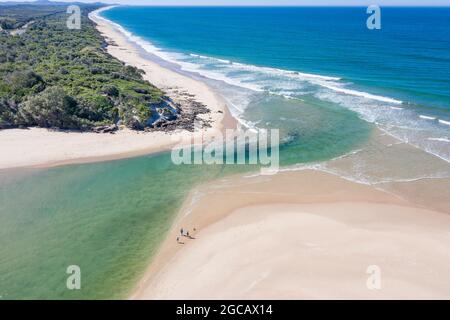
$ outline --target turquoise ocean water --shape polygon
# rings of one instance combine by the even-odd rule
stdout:
[[[449,144],[450,100],[450,8],[381,8],[381,30],[369,30],[366,26],[366,8],[168,8],[119,7],[103,12],[103,16],[119,24],[125,28],[130,39],[138,43],[148,52],[176,63],[182,69],[230,84],[228,95],[233,112],[251,125],[261,120],[244,111],[252,102],[267,101],[275,107],[281,101],[291,100],[291,105],[305,101],[318,104],[328,103],[356,112],[361,119],[376,124],[393,135],[450,161]],[[279,118],[283,118],[284,107],[278,107]],[[323,112],[322,122],[328,120],[327,113]]]
[[[324,161],[341,156],[363,147],[377,127],[446,161],[450,159],[450,8],[390,8],[382,10],[382,31],[369,31],[366,27],[365,8],[175,8],[117,7],[100,14],[119,25],[128,38],[142,48],[142,54],[168,67],[208,83],[226,98],[233,113],[245,127],[280,128],[282,140],[280,159],[283,166]],[[231,174],[256,170],[247,166],[174,166],[168,153],[129,159],[48,169],[0,170],[0,299],[17,298],[122,298],[128,293],[144,270],[168,229],[189,190],[197,184]],[[66,290],[67,265],[80,265],[82,272],[82,291]]]

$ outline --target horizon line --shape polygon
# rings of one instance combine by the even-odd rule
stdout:
[[[324,4],[300,4],[296,5],[288,4],[235,4],[228,5],[228,4],[180,4],[131,4],[111,3],[107,3],[100,1],[87,2],[79,1],[52,1],[50,0],[49,3],[69,3],[96,4],[102,4],[110,6],[131,6],[154,7],[289,7],[293,8],[302,7],[319,7],[338,8],[342,7],[351,8],[366,8],[370,5],[334,4],[330,5]],[[393,5],[391,4],[379,5],[379,7],[383,7],[414,8],[446,8],[450,7],[450,3],[448,4],[423,4],[405,5],[397,4]],[[7,0],[0,0],[0,3],[35,4],[40,0],[28,1],[19,0],[15,1]]]
[[[87,4],[92,4],[99,3],[111,6],[130,6],[153,7],[274,7],[272,8],[281,7],[289,7],[293,8],[310,7],[317,7],[338,8],[342,7],[351,8],[366,8],[369,6],[363,5],[222,5],[224,4],[216,5],[188,4],[129,4],[105,3],[100,1],[91,3],[85,2],[82,3]],[[450,4],[446,5],[435,5],[426,4],[422,5],[379,5],[379,7],[404,8],[449,8]],[[73,1],[72,3],[76,2],[81,3],[78,1]]]

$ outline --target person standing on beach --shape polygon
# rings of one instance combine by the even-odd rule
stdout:
[[[183,237],[183,231],[184,231],[182,227],[180,230],[181,237],[182,235]]]

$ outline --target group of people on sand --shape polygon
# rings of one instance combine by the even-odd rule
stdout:
[[[190,239],[195,239],[190,235],[189,230],[184,230],[186,229],[182,228],[180,230],[180,236],[176,237],[178,238],[176,239],[178,244],[184,244],[184,243],[180,241],[180,237],[186,237]],[[196,228],[193,228],[193,232],[197,231],[196,230]]]

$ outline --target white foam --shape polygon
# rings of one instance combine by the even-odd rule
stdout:
[[[235,71],[245,71],[265,74],[269,76],[275,76],[284,77],[288,79],[295,79],[301,81],[306,81],[311,83],[337,92],[383,102],[395,104],[402,104],[402,101],[386,97],[355,90],[344,88],[338,82],[342,78],[307,73],[296,71],[260,66],[250,65],[193,53],[191,53],[186,56],[203,60],[209,60],[217,63],[221,63]],[[95,12],[95,16],[110,23],[126,36],[130,40],[136,43],[146,51],[172,63],[179,65],[185,71],[198,73],[208,78],[224,82],[231,85],[240,87],[258,92],[263,92],[267,90],[256,83],[248,83],[256,79],[258,75],[255,75],[255,79],[234,79],[222,73],[203,69],[201,65],[182,61],[184,55],[165,51],[157,47],[150,42],[125,30],[122,26],[98,15],[98,13],[114,7],[107,7]],[[286,94],[281,95],[287,98],[291,98],[293,96]]]
[[[360,97],[367,99],[394,104],[402,104],[402,101],[382,96],[372,94],[365,92],[344,88],[338,82],[342,78],[325,76],[275,68],[250,65],[241,63],[231,62],[228,60],[224,60],[211,57],[203,56],[191,53],[190,56],[195,58],[206,59],[216,62],[221,62],[227,64],[232,71],[251,72],[256,73],[255,79],[247,79],[256,83],[257,83],[258,74],[264,74],[268,76],[275,76],[285,78],[286,82],[294,80],[305,81],[328,89],[337,92]],[[241,80],[232,80],[226,75],[213,71],[201,69],[203,67],[199,66],[194,70],[205,76],[216,80],[220,80],[232,85],[239,86],[252,90],[260,92],[267,91],[267,89],[258,84],[250,84]],[[276,94],[284,96],[286,98],[292,98],[293,93],[286,94],[286,90],[282,93],[270,89],[270,94]],[[301,88],[301,86],[297,86],[297,90]]]
[[[231,78],[221,73],[212,71],[213,70],[207,70],[201,69],[201,66],[190,63],[177,61],[175,62],[179,65],[183,71],[197,73],[207,78],[214,80],[221,81],[232,86],[239,87],[253,91],[258,92],[264,92],[264,89],[255,84],[241,81],[243,80],[235,79]]]
[[[428,138],[428,140],[433,141],[446,142],[450,142],[450,139],[446,138]]]
[[[90,16],[104,20],[107,20],[105,19],[98,14],[100,13],[109,10],[113,8],[118,7],[118,5],[112,5],[110,6],[101,8],[97,10],[91,12],[89,15]]]
[[[322,84],[320,85],[334,91],[339,92],[350,95],[352,95],[368,99],[375,100],[388,103],[397,104],[401,104],[404,102],[387,97],[375,95],[368,93],[340,87],[326,84]]]
[[[427,116],[423,115],[419,115],[419,116],[421,119],[430,120],[436,120],[436,118],[434,117]]]
[[[231,108],[232,113],[242,125],[248,128],[255,128],[256,124],[240,118],[254,93],[262,92],[283,97],[289,99],[297,99],[301,96],[312,95],[320,99],[333,102],[358,113],[362,119],[375,124],[381,129],[389,132],[389,134],[406,143],[412,144],[449,162],[449,154],[437,143],[433,144],[428,141],[436,141],[445,142],[440,138],[433,138],[447,135],[446,129],[436,124],[439,123],[446,126],[450,126],[450,122],[424,115],[419,115],[410,109],[401,107],[402,101],[349,88],[350,83],[344,83],[341,78],[320,75],[247,64],[193,53],[187,54],[166,51],[139,37],[126,30],[118,24],[99,16],[98,13],[114,7],[107,7],[91,13],[97,18],[104,20],[111,24],[131,41],[135,43],[148,52],[175,65],[182,70],[225,83],[232,87],[220,86],[223,90],[230,90],[230,94],[224,94]],[[397,110],[402,110],[401,117],[399,116]],[[422,121],[418,119],[439,121]],[[241,95],[246,96],[241,100]]]
[[[232,65],[238,69],[248,71],[260,72],[277,75],[282,75],[299,78],[305,79],[303,78],[319,79],[327,81],[338,81],[342,78],[312,74],[295,71],[281,69],[268,67],[251,65],[242,63],[235,62],[228,60],[212,57],[190,53],[189,56],[196,58],[205,59]]]

